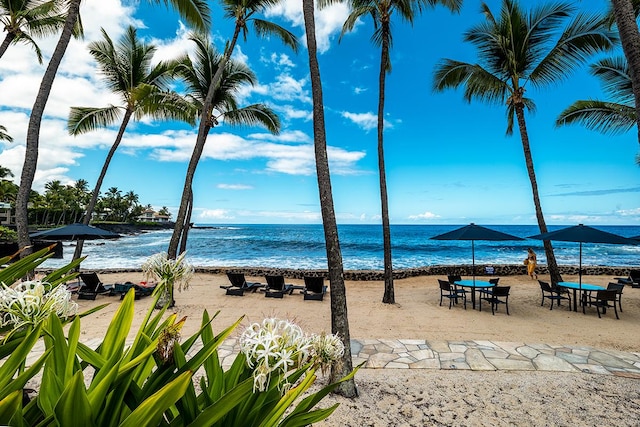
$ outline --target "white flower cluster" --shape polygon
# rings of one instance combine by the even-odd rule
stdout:
[[[262,323],[255,323],[246,328],[239,338],[240,349],[245,356],[248,364],[254,371],[254,392],[267,390],[273,372],[281,375],[284,379],[290,370],[297,369],[309,362],[324,368],[340,358],[344,352],[344,345],[337,335],[305,335],[299,326],[289,321],[275,318],[265,318]],[[285,380],[285,387],[288,385]]]
[[[0,293],[0,326],[10,326],[14,329],[18,329],[28,325],[37,325],[47,318],[52,313],[63,318],[75,315],[78,307],[76,302],[72,301],[70,291],[62,284],[48,291],[48,283],[37,281],[26,281],[18,284],[13,287],[9,287],[3,284]]]
[[[141,266],[146,278],[156,278],[161,284],[178,285],[178,290],[187,289],[190,281],[194,273],[194,267],[185,260],[186,252],[175,259],[168,259],[167,253],[158,253],[152,256]]]

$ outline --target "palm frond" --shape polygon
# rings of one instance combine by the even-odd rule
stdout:
[[[476,99],[491,103],[504,103],[507,95],[509,93],[507,84],[477,64],[471,64],[449,59],[446,59],[437,64],[434,76],[433,89],[436,91],[442,91],[448,88],[457,88],[461,86],[465,87],[464,99],[470,103],[472,99]]]
[[[117,122],[120,116],[121,108],[114,106],[110,106],[102,108],[80,107],[71,107],[67,125],[68,132],[72,135],[78,135],[84,133],[103,127],[107,127]]]
[[[530,74],[530,81],[537,87],[557,82],[567,78],[577,67],[582,65],[595,54],[608,51],[614,48],[618,41],[616,34],[607,28],[605,21],[601,16],[580,14],[568,25],[556,44],[540,62]]]
[[[273,35],[279,38],[283,43],[291,48],[294,52],[298,51],[298,45],[297,37],[291,32],[277,24],[269,21],[258,19],[252,19],[257,36],[263,37]]]
[[[238,126],[242,125],[247,126],[252,126],[261,125],[274,134],[279,134],[281,125],[279,118],[275,112],[270,108],[263,104],[254,104],[246,107],[230,111],[224,114],[224,122],[233,126]]]
[[[599,79],[602,85],[604,92],[608,94],[617,103],[633,105],[635,101],[628,64],[625,58],[621,56],[612,58],[604,58],[596,63],[591,65],[591,73]]]
[[[7,133],[6,134],[7,128],[1,125],[0,126],[0,141],[2,141],[13,142],[13,138]]]
[[[632,129],[636,124],[636,117],[635,108],[627,105],[595,100],[587,100],[585,101],[577,101],[560,113],[556,121],[556,126],[561,126],[575,124],[579,124],[591,130],[610,135],[622,134]]]
[[[208,31],[211,25],[211,13],[207,0],[148,0],[158,5],[162,1],[165,5],[174,7],[185,21],[199,31]]]
[[[194,126],[200,111],[197,105],[175,92],[161,92],[157,91],[152,94],[145,97],[143,101],[135,111],[135,115],[138,120],[144,116],[148,116],[158,120],[175,120],[184,122]]]

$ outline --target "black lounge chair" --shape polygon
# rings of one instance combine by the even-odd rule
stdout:
[[[114,295],[113,285],[104,285],[94,271],[89,273],[80,273],[78,278],[83,282],[78,292],[78,299],[95,300],[98,295]]]
[[[631,269],[629,272],[629,276],[625,278],[620,277],[616,278],[620,284],[624,284],[628,285],[633,288],[640,288],[640,269]]]
[[[304,279],[305,285],[302,291],[304,300],[315,300],[322,301],[328,287],[324,285],[324,277],[317,277],[305,276]]]
[[[232,285],[223,285],[219,287],[226,290],[226,295],[243,296],[245,291],[255,292],[261,288],[265,285],[257,282],[247,282],[243,273],[229,273],[228,271],[227,276],[231,284]]]
[[[287,294],[291,295],[295,287],[291,284],[286,284],[285,280],[283,275],[264,275],[267,282],[265,289],[265,297],[278,298],[283,298],[284,295]]]
[[[150,296],[153,292],[155,290],[156,284],[150,285],[139,283],[141,284],[136,284],[128,281],[124,283],[115,283],[114,293],[120,294],[120,299],[124,299],[124,297],[129,290],[133,288],[135,293],[135,300],[139,299],[143,297]]]

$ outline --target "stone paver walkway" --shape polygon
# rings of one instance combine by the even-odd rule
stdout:
[[[351,345],[354,366],[364,363],[363,368],[376,369],[434,369],[488,371],[546,371],[579,372],[630,377],[640,379],[640,352],[626,352],[611,350],[604,350],[583,346],[555,346],[544,344],[533,344],[477,340],[461,341],[443,341],[404,339],[397,340],[375,339],[354,340]],[[235,339],[228,339],[219,348],[218,352],[223,365],[228,368],[238,352]],[[44,349],[40,342],[34,349],[27,361],[27,365],[32,364]],[[101,340],[91,340],[84,343],[95,349],[100,344]],[[200,347],[195,344],[190,353],[196,352]]]

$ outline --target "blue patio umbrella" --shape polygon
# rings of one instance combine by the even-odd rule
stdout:
[[[592,227],[580,224],[578,225],[569,227],[554,231],[531,236],[528,238],[543,240],[551,240],[571,242],[578,242],[580,250],[579,253],[579,284],[581,287],[582,281],[582,243],[598,243],[611,244],[634,245],[640,244],[640,241],[618,235],[597,229]]]
[[[86,240],[109,239],[113,239],[121,237],[119,234],[93,226],[79,223],[72,224],[52,229],[41,231],[30,234],[30,238],[46,240]]]
[[[470,240],[472,244],[472,272],[474,283],[475,281],[475,251],[474,244],[475,240],[494,241],[521,240],[525,239],[516,236],[491,229],[472,223],[463,227],[429,238],[435,240]]]

